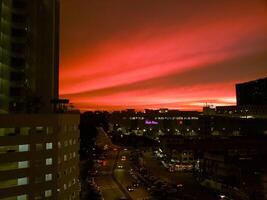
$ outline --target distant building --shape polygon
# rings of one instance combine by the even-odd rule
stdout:
[[[264,79],[260,79],[253,81],[237,84],[236,85],[236,93],[237,105],[235,106],[218,106],[216,107],[214,115],[233,116],[247,118],[267,118],[267,78],[262,78]],[[207,109],[203,109],[204,113],[204,114],[208,114]]]
[[[257,105],[267,105],[267,77],[265,78],[264,78],[248,82],[237,84],[236,85],[236,92],[237,104],[238,106]]]
[[[163,109],[155,110],[151,110],[147,109],[143,112],[133,112],[128,110],[119,112],[113,112],[110,117],[110,121],[115,127],[115,129],[122,129],[128,133],[132,132],[140,135],[144,135],[155,136],[163,134],[171,134],[195,135],[199,130],[198,120],[200,115],[200,113],[196,111],[184,111]]]
[[[237,116],[245,118],[267,118],[267,105],[245,105],[243,106],[220,106],[216,107],[216,111],[215,113],[216,115],[233,116]]]
[[[200,175],[199,179],[200,183],[204,186],[220,192],[221,194],[232,197],[234,199],[246,199],[261,200],[266,199],[267,190],[266,183],[267,183],[266,179],[267,173],[266,168],[267,164],[265,160],[266,155],[264,156],[261,154],[264,152],[259,152],[259,149],[255,148],[241,148],[237,146],[224,151],[213,151],[205,152],[200,164]]]

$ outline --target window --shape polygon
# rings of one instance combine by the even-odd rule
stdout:
[[[17,196],[17,200],[27,200],[28,199],[28,195],[24,194],[25,195],[21,195]]]
[[[68,189],[67,188],[67,185],[65,183],[64,185],[64,190]]]
[[[18,167],[19,169],[28,168],[29,166],[29,161],[19,161],[18,163]]]
[[[63,128],[63,132],[67,132],[68,130],[66,125],[64,125]]]
[[[20,129],[20,135],[25,136],[29,135],[29,134],[31,130],[32,129],[28,127],[24,127]]]
[[[23,145],[19,145],[19,152],[28,152],[29,150],[29,144],[25,144]]]
[[[67,155],[65,153],[64,157],[64,161],[67,161]]]
[[[36,151],[41,151],[43,149],[43,145],[41,144],[36,144]]]
[[[61,148],[61,142],[58,142],[58,148]]]
[[[52,190],[46,190],[45,193],[45,197],[51,197],[52,195]]]
[[[45,181],[51,181],[52,179],[52,174],[50,173],[51,174],[46,174],[45,177]]]
[[[46,127],[46,134],[48,134],[48,135],[53,133],[53,127]]]
[[[77,157],[76,156],[76,153],[74,151],[73,153],[73,158]]]
[[[44,129],[44,127],[36,127],[36,133],[43,133]]]
[[[76,125],[74,125],[74,131],[77,131],[78,130],[78,126]]]
[[[48,150],[53,148],[53,143],[46,143],[46,149]]]
[[[41,200],[42,198],[43,197],[38,194],[36,194],[34,198],[34,200]]]
[[[41,176],[35,176],[35,183],[39,183],[43,182],[43,177]]]
[[[46,165],[52,165],[52,158],[47,158],[46,161]]]
[[[20,135],[25,136],[29,135],[30,129],[31,128],[21,128],[18,127],[14,128],[0,128],[0,136],[15,136]]]
[[[19,185],[24,185],[28,184],[28,177],[24,177],[22,178],[18,178],[17,183]]]

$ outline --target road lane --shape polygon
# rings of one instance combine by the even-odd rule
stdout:
[[[130,151],[128,149],[127,151],[123,150],[119,152],[119,158],[118,162],[123,165],[124,168],[122,169],[116,169],[114,172],[114,174],[116,178],[123,186],[125,190],[127,190],[127,186],[132,186],[133,182],[135,181],[132,177],[129,172],[132,167],[133,169],[133,166],[131,166],[131,162],[129,160],[130,155]],[[146,198],[150,196],[146,189],[141,186],[138,187],[133,189],[135,190],[131,192],[128,192],[131,197],[135,200],[138,199],[142,199]],[[124,161],[121,160],[122,156],[126,156],[126,160]]]
[[[117,156],[118,151],[113,151],[112,149],[117,147],[113,145],[110,141],[110,140],[103,130],[104,129],[98,129],[99,133],[97,141],[97,145],[102,146],[106,145],[107,144],[111,150],[107,150],[107,155],[103,162],[100,162],[98,169],[98,174],[95,178],[95,181],[97,185],[98,185],[104,199],[105,200],[119,200],[120,198],[125,196],[123,192],[119,187],[112,177],[114,164],[115,164],[115,160]]]

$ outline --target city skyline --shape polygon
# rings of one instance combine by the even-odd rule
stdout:
[[[206,103],[214,105],[232,105],[236,103],[235,96],[235,84],[267,76],[266,54],[267,50],[267,6],[265,1],[231,1],[217,2],[207,1],[200,3],[196,1],[168,1],[163,3],[159,1],[118,1],[107,2],[76,0],[62,2],[61,9],[61,45],[60,82],[60,97],[68,98],[81,110],[101,109],[114,110],[129,108],[141,109],[166,107],[171,109],[192,110],[200,110]]]

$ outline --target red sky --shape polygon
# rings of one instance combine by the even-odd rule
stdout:
[[[114,110],[130,108],[142,109],[147,108],[166,108],[186,110],[200,110],[205,103],[216,105],[228,105],[235,104],[235,83],[267,76],[267,0],[225,0],[221,1],[209,0],[91,0],[67,0],[61,2],[61,50],[60,73],[60,95],[64,98],[69,98],[74,105],[82,110],[90,110],[101,109]]]

